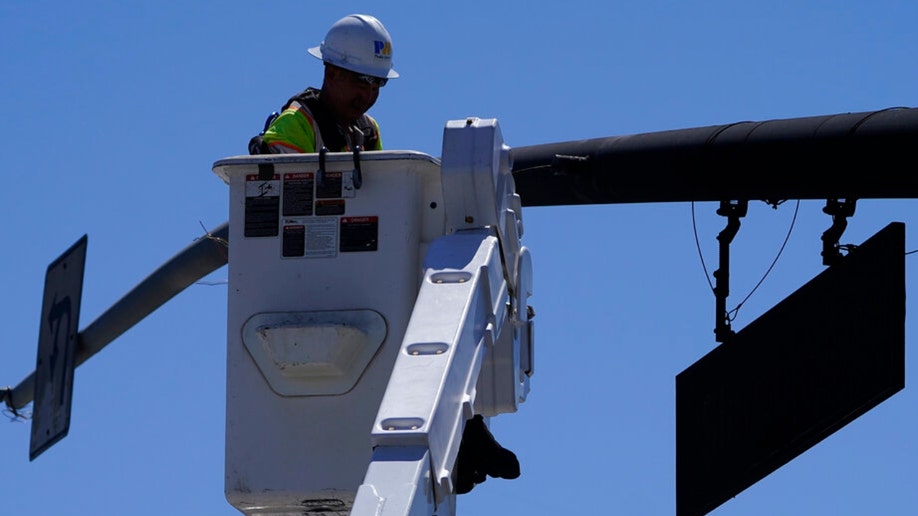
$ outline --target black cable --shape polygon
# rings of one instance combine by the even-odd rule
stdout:
[[[798,198],[794,214],[783,243],[771,264],[756,284],[744,298],[732,309],[727,311],[728,320],[732,322],[735,318],[738,311],[741,307],[752,295],[759,287],[770,273],[783,253],[795,225],[796,219],[799,212],[800,201]],[[712,293],[716,290],[715,289],[706,266],[698,235],[697,224],[695,213],[694,202],[692,202],[691,207],[693,231],[697,250],[702,267]],[[783,201],[770,203],[776,208]]]

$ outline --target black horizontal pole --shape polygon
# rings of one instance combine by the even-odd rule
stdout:
[[[918,108],[891,108],[884,110],[732,124],[519,147],[511,149],[514,180],[524,206],[743,200],[918,198]]]

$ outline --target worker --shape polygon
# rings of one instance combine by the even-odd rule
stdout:
[[[392,67],[392,42],[389,34],[381,22],[373,16],[362,14],[352,14],[340,19],[331,26],[324,40],[319,46],[308,49],[308,53],[324,62],[324,77],[321,89],[309,88],[289,99],[279,114],[268,118],[264,132],[249,141],[250,154],[289,153],[314,153],[323,148],[333,152],[360,150],[382,150],[378,122],[366,112],[376,103],[381,88],[399,75]]]
[[[332,25],[321,45],[307,50],[311,55],[323,60],[325,68],[322,89],[309,88],[288,100],[280,114],[269,117],[264,131],[249,142],[250,154],[313,153],[325,148],[333,152],[350,151],[359,146],[363,150],[382,150],[378,124],[367,112],[377,100],[380,88],[399,75],[392,67],[392,43],[388,32],[379,20],[369,15],[353,14],[340,19]],[[519,477],[520,469],[516,454],[498,444],[481,415],[476,415],[465,422],[456,464],[456,494],[466,494],[489,477],[511,479]]]

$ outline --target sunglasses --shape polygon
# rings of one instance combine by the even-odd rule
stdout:
[[[387,84],[388,80],[387,78],[382,78],[369,75],[365,74],[354,74],[357,80],[370,85],[370,86],[383,87]]]

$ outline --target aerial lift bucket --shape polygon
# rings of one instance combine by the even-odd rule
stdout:
[[[514,195],[507,153],[495,121],[471,120],[455,127],[472,133],[450,137],[449,124],[444,141],[456,142],[462,155],[482,154],[482,159],[458,158],[460,172],[446,176],[438,159],[414,151],[239,156],[216,161],[213,171],[230,186],[227,353],[225,492],[228,502],[245,514],[350,513],[362,483],[384,498],[386,487],[367,472],[378,450],[407,440],[431,449],[441,477],[449,477],[463,423],[473,412],[487,416],[513,411],[526,394],[531,366],[531,322],[502,324],[525,316],[531,273],[526,249],[520,247],[519,197]],[[472,230],[484,235],[492,249],[489,261],[480,265],[489,281],[477,281],[474,296],[492,302],[476,311],[490,318],[488,345],[454,343],[444,337],[443,350],[463,349],[471,359],[440,362],[444,374],[412,382],[412,368],[396,364],[418,298],[431,271],[424,258],[434,246],[439,264],[457,257],[447,236]],[[386,434],[377,420],[384,413],[404,414],[408,411],[431,424]],[[463,325],[468,303],[441,299],[436,291],[426,295],[427,312],[440,302]],[[440,500],[454,495],[446,478],[434,478]],[[461,386],[445,385],[445,376],[467,378]],[[519,358],[521,335],[526,343],[523,364]],[[425,341],[424,330],[414,331],[416,340]],[[415,394],[405,392],[406,386],[416,385]],[[501,265],[508,252],[511,265]],[[440,345],[423,342],[421,348]],[[431,428],[437,434],[430,445]]]

